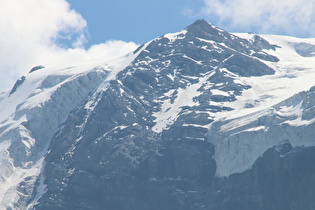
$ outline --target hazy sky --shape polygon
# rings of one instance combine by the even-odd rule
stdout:
[[[163,0],[156,1],[150,0],[117,0],[113,1],[93,0],[0,0],[0,92],[11,88],[16,79],[26,74],[32,67],[39,65],[52,66],[56,63],[68,65],[77,61],[87,61],[92,58],[107,56],[115,57],[135,49],[138,45],[169,32],[179,31],[196,20],[202,18],[226,30],[233,32],[248,32],[281,34],[304,37],[315,37],[315,0],[288,0],[284,1],[264,0]]]

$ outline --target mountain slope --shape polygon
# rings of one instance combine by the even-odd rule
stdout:
[[[312,209],[314,182],[313,178],[314,169],[308,160],[314,156],[314,88],[315,68],[313,61],[315,41],[288,37],[246,34],[231,34],[202,20],[198,20],[180,32],[161,36],[141,46],[128,56],[113,63],[114,67],[105,66],[93,69],[81,67],[83,74],[53,74],[31,83],[29,78],[45,69],[40,69],[21,79],[10,96],[3,97],[1,103],[7,104],[10,99],[15,103],[7,116],[3,114],[1,148],[7,154],[0,160],[7,165],[2,172],[5,189],[2,194],[2,205],[13,208],[60,209],[221,209],[231,210],[239,209]],[[25,93],[20,92],[28,83],[35,89]],[[15,181],[9,182],[6,176]],[[51,97],[42,97],[43,93]]]
[[[1,205],[12,207],[16,205],[25,205],[26,200],[30,197],[35,182],[43,165],[43,159],[47,152],[47,148],[53,135],[67,118],[71,111],[90,95],[98,86],[108,79],[112,79],[115,73],[125,66],[130,58],[120,58],[120,59],[108,62],[100,61],[99,64],[88,64],[84,66],[64,68],[41,68],[36,71],[31,71],[23,80],[19,80],[11,91],[3,95],[0,101],[1,110],[0,115],[0,127],[1,133],[0,138],[1,162],[0,175],[0,204],[1,208],[6,208]]]

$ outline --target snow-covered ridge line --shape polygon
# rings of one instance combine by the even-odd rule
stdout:
[[[259,35],[270,43],[279,46],[275,51],[269,50],[266,52],[279,58],[281,60],[275,63],[264,61],[267,65],[271,67],[276,71],[274,75],[270,75],[255,77],[243,77],[244,82],[253,88],[244,91],[242,95],[237,97],[237,100],[226,105],[234,109],[235,110],[228,113],[218,113],[217,118],[228,119],[236,118],[268,108],[275,105],[300,92],[309,90],[314,85],[315,75],[315,69],[314,58],[310,57],[303,57],[297,53],[292,44],[293,42],[298,43],[314,43],[315,39],[303,39],[285,36],[269,35]],[[241,37],[246,37],[246,34],[236,34]]]
[[[112,68],[110,72],[108,72],[108,76],[88,98],[86,105],[85,103],[85,108],[87,111],[87,113],[84,120],[82,125],[80,125],[80,127],[84,127],[84,126],[87,121],[87,120],[94,109],[101,99],[100,94],[108,89],[111,80],[115,80],[118,73],[125,69],[128,65],[130,65],[133,60],[144,50],[146,49],[146,47],[153,41],[149,41],[141,47],[134,52],[128,54],[122,58],[115,60],[116,66]]]
[[[163,37],[164,37],[170,40],[171,43],[178,39],[182,39],[186,37],[185,36],[187,32],[186,28],[185,30],[179,31],[181,32],[173,33],[169,33],[164,35]]]
[[[50,140],[61,124],[66,120],[69,113],[83,101],[105,81],[113,79],[118,72],[123,69],[137,56],[131,53],[129,55],[121,57],[111,61],[99,61],[75,67],[63,68],[57,68],[53,67],[40,69],[26,75],[25,80],[11,94],[7,93],[3,94],[0,100],[0,106],[4,108],[0,112],[0,144],[6,141],[6,147],[0,147],[5,155],[0,157],[0,186],[7,186],[0,189],[0,201],[1,207],[6,208],[15,204],[20,203],[22,209],[24,200],[30,196],[21,194],[18,189],[21,182],[29,178],[31,172],[32,180],[26,183],[28,188],[33,189],[36,179],[40,172],[43,164],[42,159],[46,153]]]

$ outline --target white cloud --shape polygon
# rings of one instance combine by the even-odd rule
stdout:
[[[284,1],[264,0],[204,0],[206,7],[203,11],[204,14],[213,18],[218,19],[218,23],[229,30],[245,30],[249,31],[253,30],[262,33],[282,33],[297,36],[310,36],[315,35],[314,29],[315,27],[315,1],[311,0],[288,0]]]
[[[82,65],[87,64],[93,64],[98,65],[102,63],[106,63],[107,61],[111,61],[119,56],[123,56],[136,49],[138,45],[132,42],[126,42],[118,40],[110,40],[103,43],[96,45],[91,46],[90,48],[86,50],[82,48],[75,48],[66,50],[61,48],[56,48],[53,50],[49,49],[46,53],[37,57],[37,59],[43,61],[40,63],[48,67],[66,67]]]
[[[112,58],[135,49],[137,45],[133,43],[127,43],[120,41],[109,41],[99,45],[93,46],[89,49],[85,50],[79,47],[85,44],[85,36],[87,23],[81,15],[72,9],[66,0],[0,0],[0,91],[11,88],[17,78],[27,73],[33,66],[40,65],[50,65],[54,63],[64,63],[78,61],[87,61],[104,55],[104,59],[108,58]],[[64,49],[58,44],[62,40],[67,40],[71,42],[73,47],[72,49]]]

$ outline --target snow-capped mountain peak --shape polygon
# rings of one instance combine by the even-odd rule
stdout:
[[[267,197],[273,190],[265,189],[262,183],[269,186],[269,172],[280,176],[283,168],[294,173],[295,161],[307,159],[314,153],[301,151],[312,151],[315,115],[314,89],[315,67],[314,63],[315,39],[302,39],[273,35],[231,34],[203,20],[199,20],[179,32],[163,35],[141,46],[130,54],[112,61],[103,61],[67,68],[38,66],[18,81],[11,91],[1,95],[0,106],[5,107],[0,113],[0,207],[12,209],[104,209],[192,209],[289,209],[281,201],[283,195]],[[280,182],[282,187],[296,182]],[[264,170],[271,163],[276,165],[272,169]],[[293,195],[289,200],[297,199]],[[305,203],[299,200],[295,203]]]

